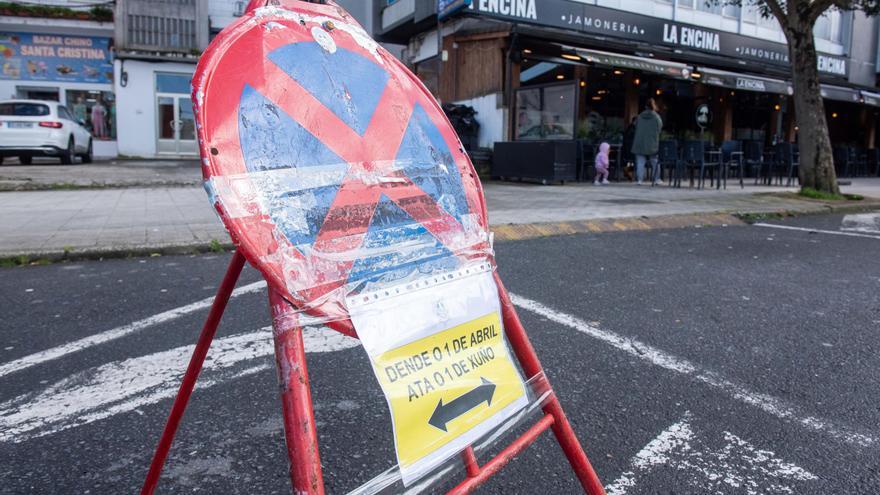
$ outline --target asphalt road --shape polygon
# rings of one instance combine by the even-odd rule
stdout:
[[[880,228],[872,233],[869,218],[856,222],[864,228],[856,232],[840,215],[768,222],[804,230],[754,226],[555,237],[496,245],[500,271],[549,376],[600,477],[614,494],[717,493],[880,494]],[[0,293],[5,311],[0,332],[0,493],[116,494],[137,492],[175,391],[206,310],[184,306],[210,297],[230,256],[201,255],[61,264],[0,270]],[[160,484],[159,493],[290,493],[272,357],[266,296],[255,270],[248,269],[223,321],[199,389],[191,403]],[[327,492],[343,494],[395,464],[387,406],[358,343],[316,329],[307,345]],[[551,435],[547,434],[480,491],[484,493],[578,493],[576,483]]]

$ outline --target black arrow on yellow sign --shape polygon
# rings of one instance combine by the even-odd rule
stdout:
[[[481,404],[484,400],[490,407],[496,385],[485,378],[481,377],[481,384],[457,398],[444,405],[442,398],[439,401],[428,423],[433,426],[445,432],[447,423],[462,415]]]

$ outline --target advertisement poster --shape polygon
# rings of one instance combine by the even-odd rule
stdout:
[[[0,79],[7,80],[103,83],[110,84],[113,78],[112,56],[109,37],[96,37],[71,36],[48,34],[14,33],[0,33],[0,61],[2,68]]]

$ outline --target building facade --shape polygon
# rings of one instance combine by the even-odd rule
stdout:
[[[375,34],[381,40],[407,44],[402,57],[440,100],[472,105],[479,113],[481,148],[506,140],[583,139],[619,141],[626,126],[650,97],[658,101],[665,123],[664,132],[671,137],[687,138],[700,132],[698,111],[710,140],[759,140],[768,143],[797,140],[787,46],[777,21],[762,17],[756,8],[692,0],[477,0],[466,2],[439,2],[444,5],[460,6],[458,11],[444,13],[438,24],[437,1],[374,0]],[[878,22],[859,13],[831,11],[818,20],[815,30],[823,92],[833,142],[874,148],[880,98],[877,92]]]
[[[198,152],[195,122],[190,95],[191,79],[200,55],[211,39],[225,27],[243,15],[248,2],[243,0],[117,0],[115,87],[119,102],[119,153],[128,156],[153,158],[172,157],[196,157]],[[337,2],[348,10],[365,28],[372,25],[372,10],[367,2],[350,0]]]
[[[35,1],[25,4],[0,7],[0,49],[2,68],[0,72],[0,99],[21,98],[57,101],[67,106],[76,118],[85,122],[93,131],[95,157],[116,156],[118,143],[113,71],[114,33],[112,4],[103,5],[91,0]]]

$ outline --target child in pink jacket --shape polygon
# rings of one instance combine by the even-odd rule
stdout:
[[[609,155],[610,145],[606,142],[602,142],[596,155],[595,160],[596,177],[595,178],[594,185],[604,184],[608,184],[609,166]]]

